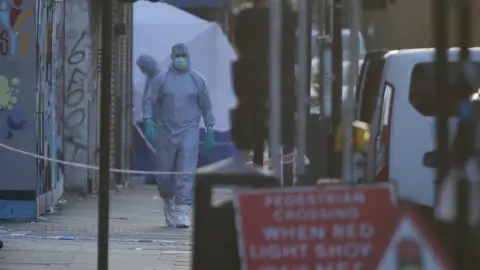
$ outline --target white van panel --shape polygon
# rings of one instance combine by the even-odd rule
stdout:
[[[433,62],[435,57],[434,49],[416,49],[414,50],[404,50],[392,52],[386,55],[386,61],[383,78],[382,89],[378,92],[382,93],[387,82],[394,87],[394,99],[390,132],[389,179],[396,182],[399,198],[423,205],[433,206],[435,199],[434,180],[436,170],[423,166],[423,154],[436,149],[435,134],[435,118],[423,116],[413,108],[409,100],[411,77],[414,68],[417,64]],[[372,135],[375,136],[378,129],[378,108],[378,104],[382,99],[378,98],[374,121],[372,125]],[[367,177],[371,177],[375,174],[373,166],[375,157],[371,157],[368,162]],[[471,60],[480,61],[480,48],[471,49]],[[457,119],[449,119],[451,141],[455,133]],[[449,61],[457,61],[459,49],[450,49],[449,54]],[[369,151],[374,149],[374,141],[369,148]]]

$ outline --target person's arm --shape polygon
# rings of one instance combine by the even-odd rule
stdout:
[[[162,81],[161,83],[162,78],[161,74],[159,74],[151,80],[148,86],[145,90],[142,100],[143,110],[143,115],[144,119],[153,119],[154,115],[154,108],[156,101],[157,103],[158,96],[160,89],[158,88],[162,85]]]
[[[200,84],[198,98],[198,105],[201,111],[205,126],[208,128],[212,128],[215,124],[215,118],[212,112],[212,105],[208,89],[205,81],[203,77],[199,76],[200,78]]]

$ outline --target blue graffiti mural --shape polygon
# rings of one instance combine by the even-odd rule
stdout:
[[[25,119],[25,114],[18,108],[13,108],[10,112],[4,109],[0,109],[0,140],[8,140],[14,137],[15,132],[20,131],[26,131],[30,130],[30,129]]]

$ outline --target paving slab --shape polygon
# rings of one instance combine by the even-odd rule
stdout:
[[[84,270],[97,269],[97,249],[98,199],[96,195],[85,197],[67,196],[65,205],[54,212],[42,217],[35,221],[0,221],[0,238],[4,238],[4,247],[0,252],[0,270]],[[147,185],[135,185],[131,188],[124,189],[110,197],[110,234],[109,251],[110,269],[119,270],[190,270],[191,252],[191,230],[169,228],[164,224],[162,200],[158,196],[156,187]],[[232,192],[228,189],[215,189],[212,204],[217,204],[232,198]]]
[[[74,269],[83,270],[97,269],[97,244],[92,241],[62,241],[13,239],[7,240],[4,248],[0,253],[0,269],[5,270],[26,270],[47,269],[51,270],[55,269],[70,270]],[[183,270],[190,269],[190,260],[191,254],[190,249],[181,248],[177,249],[173,246],[165,246],[156,244],[144,243],[111,243],[109,250],[109,268],[117,270],[153,270],[151,269],[160,270],[174,269]]]
[[[75,269],[82,270],[96,269],[97,255],[97,247],[98,199],[95,195],[84,198],[69,196],[66,203],[62,208],[35,221],[0,221],[0,238],[4,238],[4,247],[0,252],[0,270],[54,270],[58,269],[67,270]],[[156,186],[137,185],[130,189],[123,189],[117,194],[111,196],[110,231],[109,253],[110,257],[110,269],[121,270],[153,270],[185,270],[190,269],[191,245],[191,230],[174,229],[166,227],[163,219],[162,200],[158,198]],[[67,240],[51,240],[53,239],[69,239]]]

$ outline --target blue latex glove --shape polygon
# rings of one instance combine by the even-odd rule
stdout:
[[[205,149],[207,152],[211,152],[213,150],[214,144],[214,134],[213,127],[207,127],[206,135],[205,140]]]
[[[153,123],[152,119],[146,119],[145,122],[145,135],[147,139],[150,143],[155,144],[156,140],[156,130],[154,122]]]

